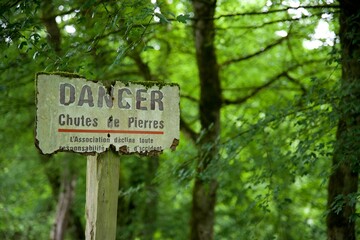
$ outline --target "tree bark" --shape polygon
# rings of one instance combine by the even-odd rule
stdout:
[[[159,156],[152,156],[147,159],[147,169],[145,181],[145,185],[146,197],[145,204],[146,206],[143,215],[143,219],[144,227],[142,233],[142,239],[146,240],[150,240],[154,239],[154,234],[157,228],[157,214],[159,197],[158,188],[158,184],[154,181],[159,165]]]
[[[356,196],[358,189],[359,158],[360,154],[359,146],[360,140],[360,55],[360,3],[356,1],[340,0],[340,33],[342,66],[341,98],[339,107],[340,115],[336,138],[336,144],[333,156],[333,171],[329,179],[328,190],[328,205],[329,213],[327,217],[327,229],[328,239],[335,240],[356,240],[355,228],[356,208]]]
[[[154,238],[154,234],[156,230],[157,224],[157,210],[159,197],[158,190],[158,185],[154,181],[157,171],[159,167],[159,156],[154,155],[146,158],[147,164],[145,182],[146,200],[145,204],[146,206],[143,213],[143,223],[142,238],[146,240],[150,240]],[[140,52],[135,49],[130,53],[130,57],[134,60],[142,76],[145,81],[153,81],[155,80],[152,74],[151,75],[151,70],[148,64],[144,62],[140,54]]]
[[[71,171],[70,167],[65,163],[63,170],[66,174],[60,175],[57,168],[55,169],[49,166],[45,166],[45,173],[51,186],[54,197],[58,197],[57,210],[55,222],[50,233],[50,239],[64,239],[65,234],[69,223],[74,223],[74,236],[78,239],[84,239],[85,236],[84,229],[79,218],[71,208],[72,202],[75,194],[74,185],[76,181],[76,177]],[[46,0],[41,3],[42,22],[47,30],[47,41],[54,51],[60,58],[61,55],[61,32],[55,18],[53,0]],[[42,155],[41,160],[43,164],[48,164],[51,158],[49,155]],[[59,192],[62,187],[63,192]]]
[[[52,229],[50,236],[50,240],[62,240],[64,239],[69,219],[71,204],[73,200],[75,193],[75,178],[74,176],[70,177],[68,176],[62,178],[63,180],[62,186],[64,188],[60,194],[59,199],[57,206],[57,210],[55,222]]]
[[[52,0],[46,0],[42,2],[42,21],[46,28],[47,32],[47,38],[49,43],[53,48],[57,55],[60,55],[61,51],[61,33],[56,21],[53,9],[54,9],[52,2]]]
[[[222,103],[220,81],[216,54],[214,45],[215,31],[213,19],[216,6],[216,0],[194,0],[193,5],[195,16],[194,28],[196,51],[196,56],[199,74],[200,84],[200,101],[199,108],[201,125],[203,134],[200,139],[198,165],[193,191],[193,197],[191,219],[191,229],[190,238],[194,240],[201,239],[209,240],[214,239],[213,229],[215,216],[216,193],[218,184],[216,178],[207,171],[216,158],[218,154],[217,142],[220,135],[220,111]]]
[[[51,155],[45,155],[39,154],[41,163],[44,165],[44,172],[46,176],[51,187],[52,193],[54,199],[58,199],[56,216],[55,221],[51,230],[50,235],[50,239],[64,239],[62,238],[54,238],[57,236],[64,236],[65,232],[61,233],[59,232],[60,230],[65,231],[65,227],[69,224],[73,226],[72,229],[74,230],[73,237],[80,240],[85,238],[85,231],[80,218],[71,207],[70,203],[72,203],[75,192],[74,185],[76,180],[74,175],[69,179],[69,174],[65,174],[61,177],[58,167],[54,166]],[[68,213],[64,212],[65,210],[70,212]],[[62,192],[59,191],[62,189]]]

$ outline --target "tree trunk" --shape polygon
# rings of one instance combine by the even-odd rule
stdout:
[[[356,195],[358,188],[359,159],[360,153],[359,147],[360,137],[360,33],[360,3],[356,1],[342,0],[340,3],[340,34],[342,61],[342,73],[340,109],[340,118],[337,131],[336,142],[333,158],[333,171],[329,179],[328,192],[328,205],[329,213],[327,217],[327,225],[328,239],[335,240],[341,240],[345,239],[350,240],[356,239],[355,227],[356,201]]]
[[[217,185],[216,177],[207,171],[211,165],[216,159],[218,153],[217,142],[219,138],[220,132],[221,89],[217,61],[214,44],[215,32],[213,19],[216,6],[216,0],[194,0],[193,4],[195,16],[194,28],[196,51],[196,56],[199,74],[200,84],[200,103],[199,108],[201,125],[203,134],[200,139],[199,154],[197,169],[197,175],[193,190],[193,197],[191,219],[191,232],[190,238],[194,240],[199,239],[203,239],[210,240],[214,238],[213,228],[215,216],[215,210]]]
[[[61,233],[58,231],[65,231],[65,227],[70,224],[74,232],[74,238],[79,240],[85,238],[85,231],[80,218],[74,211],[69,204],[71,204],[75,193],[74,186],[76,180],[74,174],[70,179],[68,174],[64,174],[61,178],[58,166],[55,166],[56,163],[52,161],[52,157],[49,155],[45,155],[39,154],[41,163],[44,165],[44,172],[47,178],[52,190],[52,194],[54,199],[58,199],[56,216],[55,221],[51,230],[50,235],[50,239],[64,239],[62,238],[54,238],[57,236],[64,236],[65,233]],[[63,211],[70,211],[68,213]],[[68,169],[68,166],[64,167]],[[59,191],[62,189],[62,192]]]
[[[157,171],[159,167],[159,156],[154,155],[146,158],[147,164],[145,182],[146,200],[145,204],[146,206],[144,210],[143,217],[143,223],[142,238],[146,240],[150,240],[154,238],[154,234],[156,230],[157,224],[157,210],[159,197],[158,190],[158,185],[154,181]],[[139,52],[135,49],[130,53],[130,57],[134,60],[142,76],[145,81],[154,81],[154,77],[152,76],[150,66],[145,62],[144,62]]]
[[[69,222],[74,224],[74,236],[78,239],[84,239],[85,235],[83,225],[82,227],[80,219],[71,208],[72,202],[75,194],[74,185],[76,181],[74,174],[70,173],[71,171],[70,167],[66,164],[64,164],[63,171],[70,174],[63,174],[61,177],[57,167],[56,169],[50,166],[45,166],[45,173],[51,186],[54,197],[59,197],[57,205],[57,210],[55,222],[50,233],[50,238],[53,239],[65,239],[64,238]],[[61,33],[56,21],[56,16],[54,13],[54,6],[52,0],[46,0],[41,3],[42,20],[47,32],[47,39],[49,44],[53,49],[56,54],[60,57],[61,55]],[[52,158],[48,155],[42,155],[41,160],[43,164],[49,164],[48,162]],[[62,192],[59,191],[62,187]]]
[[[63,189],[61,193],[60,192],[59,200],[57,206],[57,210],[55,222],[51,231],[50,238],[52,240],[63,240],[65,236],[65,234],[69,220],[69,219],[71,204],[73,200],[75,193],[75,178],[74,176],[70,177],[68,176],[62,178],[63,180],[63,184],[62,182]]]
[[[159,156],[151,156],[153,157],[148,157],[147,162],[147,169],[145,181],[146,200],[145,204],[146,206],[143,214],[143,218],[144,226],[142,234],[142,239],[146,240],[150,240],[154,239],[154,234],[157,228],[157,214],[159,197],[158,188],[158,184],[154,181],[159,165]]]
[[[52,0],[46,0],[42,2],[42,21],[46,28],[47,34],[47,38],[49,43],[53,48],[57,55],[60,55],[61,51],[61,35],[60,30],[57,24],[54,13],[54,7],[52,3]]]

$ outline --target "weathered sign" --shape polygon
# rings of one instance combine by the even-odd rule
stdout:
[[[89,81],[83,78],[69,75],[38,73],[36,80],[37,91],[36,98],[37,102],[36,125],[36,139],[38,148],[45,154],[49,154],[59,151],[69,151],[83,153],[100,153],[105,151],[111,146],[124,153],[135,153],[146,154],[160,152],[166,149],[173,149],[177,146],[179,139],[179,121],[180,117],[179,102],[179,89],[177,85],[150,83],[130,83],[116,82],[108,87],[99,82]]]

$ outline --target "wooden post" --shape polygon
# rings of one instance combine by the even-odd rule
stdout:
[[[106,151],[106,152],[87,157],[86,191],[86,228],[85,232],[86,240],[116,240],[116,235],[117,212],[118,198],[119,176],[120,161],[119,156],[114,153],[110,150]]]

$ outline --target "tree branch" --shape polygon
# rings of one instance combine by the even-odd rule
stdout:
[[[246,16],[261,15],[277,13],[281,12],[285,12],[289,10],[306,9],[339,9],[340,7],[340,5],[316,5],[314,6],[309,6],[287,7],[280,9],[275,9],[267,11],[256,11],[250,12],[236,13],[219,15],[219,16],[213,18],[213,20],[217,20],[223,18],[235,17],[242,16]]]
[[[194,97],[190,95],[187,95],[181,94],[181,98],[185,98],[193,102],[197,103],[200,101]]]
[[[256,95],[262,90],[270,85],[277,80],[286,75],[286,73],[285,71],[281,73],[270,79],[269,81],[262,85],[256,88],[248,95],[244,97],[232,100],[228,99],[224,99],[223,101],[223,105],[240,104],[241,104],[245,102],[252,97]]]
[[[229,65],[233,63],[235,63],[250,59],[250,58],[255,57],[262,54],[276,46],[281,44],[283,41],[287,39],[289,35],[285,37],[283,37],[270,44],[264,48],[254,53],[250,54],[249,55],[236,58],[228,60],[220,64],[220,67],[223,67]]]
[[[310,18],[318,17],[322,15],[323,13],[324,12],[319,12],[319,13],[308,15],[310,16],[304,16],[296,18],[290,18],[278,19],[264,22],[258,25],[240,26],[231,26],[224,28],[217,27],[216,29],[219,30],[238,29],[258,29],[264,27],[268,25],[278,24],[279,23],[290,22],[290,23],[305,19]],[[331,12],[334,13],[336,12]]]
[[[299,67],[301,67],[305,65],[314,63],[319,62],[323,62],[326,60],[322,59],[317,59],[319,60],[311,60],[304,62],[295,64],[282,72],[273,77],[268,81],[262,85],[257,87],[248,95],[247,96],[236,99],[230,100],[232,99],[224,99],[223,101],[223,105],[241,104],[245,102],[256,95],[262,90],[266,88],[279,79],[283,77],[287,77],[291,78],[288,80],[293,81],[298,81],[296,79],[292,78],[289,76],[289,72]],[[304,89],[300,88],[304,91],[306,91],[305,87]]]
[[[8,1],[0,6],[0,9],[3,10],[7,10],[17,5],[18,5],[21,0],[11,1],[13,0],[8,0]]]
[[[307,90],[303,84],[302,84],[300,80],[293,78],[295,77],[289,76],[291,75],[287,72],[286,71],[285,76],[290,82],[291,82],[299,86],[304,96],[306,94]]]

